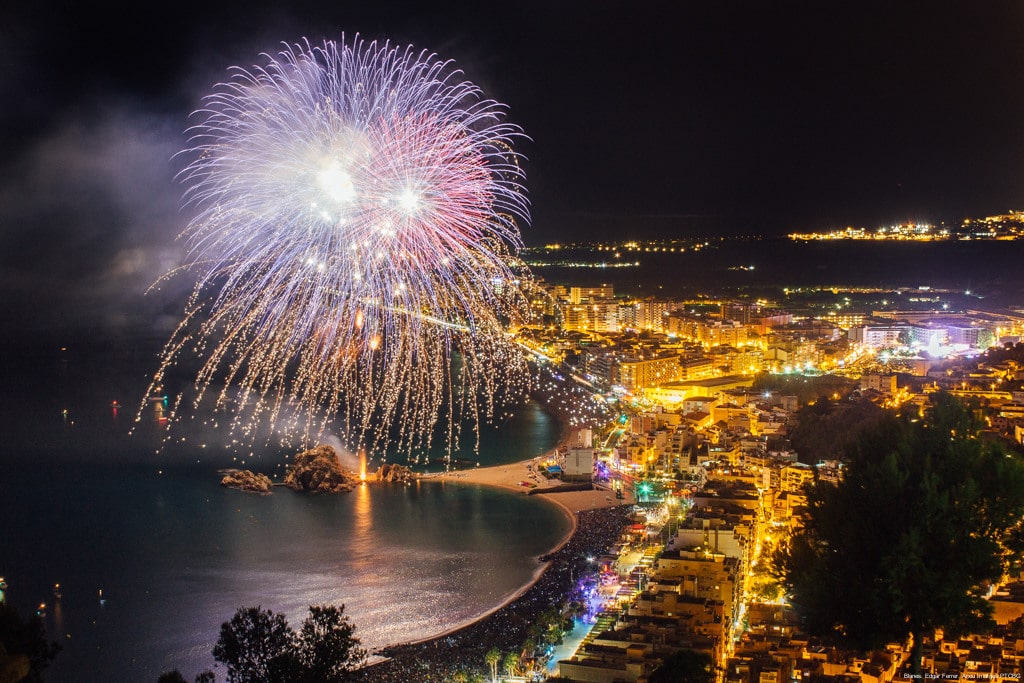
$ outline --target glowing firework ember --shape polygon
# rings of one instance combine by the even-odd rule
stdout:
[[[190,138],[186,199],[198,212],[184,233],[190,247],[186,267],[199,275],[183,321],[166,346],[156,382],[162,382],[169,367],[193,351],[199,362],[196,404],[212,391],[221,409],[231,400],[250,407],[232,423],[245,432],[265,422],[317,436],[337,414],[349,447],[379,447],[391,442],[408,451],[429,445],[435,425],[446,423],[450,440],[464,418],[491,415],[499,388],[526,377],[524,361],[506,335],[503,325],[521,313],[523,301],[508,261],[521,244],[516,221],[529,217],[522,175],[512,144],[523,133],[504,119],[504,109],[435,55],[357,39],[351,45],[333,42],[287,46],[251,70],[238,69],[206,99]]]

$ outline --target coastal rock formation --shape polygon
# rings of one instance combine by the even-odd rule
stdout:
[[[327,445],[319,445],[314,448],[297,454],[284,480],[285,485],[298,491],[334,493],[350,491],[358,484],[358,476],[354,473],[343,469],[340,465],[337,454],[333,448]]]
[[[221,485],[227,487],[249,492],[268,494],[271,493],[272,485],[270,478],[265,475],[253,472],[249,470],[230,469],[219,471],[224,475],[221,481]]]
[[[386,482],[408,482],[415,478],[411,469],[401,465],[384,463],[378,470],[375,475],[377,481]]]

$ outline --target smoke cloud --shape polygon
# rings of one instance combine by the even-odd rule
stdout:
[[[183,142],[181,127],[170,118],[122,106],[68,116],[5,164],[0,189],[0,296],[6,303],[2,313],[6,326],[35,332],[77,330],[114,332],[135,330],[165,331],[179,312],[188,285],[187,278],[176,278],[146,294],[152,283],[180,262],[183,246],[176,238],[188,220],[180,210],[181,188],[173,178],[179,163],[172,158]]]

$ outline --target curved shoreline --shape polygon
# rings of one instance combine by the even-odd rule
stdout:
[[[455,671],[482,666],[484,652],[493,647],[506,651],[520,646],[528,628],[544,610],[564,599],[572,590],[572,577],[582,571],[581,558],[599,554],[612,545],[625,525],[631,501],[615,499],[605,490],[555,491],[558,485],[540,477],[535,465],[550,455],[551,451],[543,455],[509,464],[449,472],[420,475],[419,480],[464,485],[490,486],[526,494],[541,494],[550,503],[562,510],[571,523],[569,531],[543,558],[531,580],[484,613],[428,637],[380,648],[372,654],[382,659],[360,669],[360,680],[388,683],[420,683],[430,681],[448,681]],[[566,429],[553,450],[567,444],[573,432]],[[537,482],[537,486],[531,489],[520,484],[525,481]]]
[[[465,485],[471,484],[495,487],[528,495],[543,495],[543,499],[560,509],[569,521],[570,527],[566,534],[541,557],[549,557],[561,550],[571,541],[578,528],[577,514],[584,510],[628,505],[630,501],[613,499],[608,493],[600,490],[582,491],[545,491],[558,485],[546,480],[534,488],[522,487],[519,482],[533,480],[539,482],[537,466],[539,462],[557,455],[558,450],[568,445],[577,432],[560,419],[561,436],[550,450],[534,457],[510,463],[445,472],[421,474],[416,478],[421,481],[435,481]],[[539,581],[552,563],[548,560],[541,563],[528,582],[502,599],[492,608],[475,617],[463,621],[441,632],[407,642],[402,645],[417,645],[446,637],[489,617],[522,597]],[[377,650],[382,651],[395,646],[390,644]]]
[[[498,604],[476,616],[462,621],[441,632],[401,644],[404,645],[417,645],[446,637],[485,619],[513,603],[524,595],[535,586],[549,567],[552,561],[541,561],[540,565],[535,569],[529,581],[516,590],[508,594],[499,600]],[[560,501],[549,498],[548,502],[561,510],[570,523],[570,527],[566,534],[550,549],[539,557],[548,557],[562,549],[571,541],[578,528],[578,523],[576,515],[570,508]],[[472,484],[496,487],[506,489],[510,487],[494,484],[478,482],[455,482],[459,485]],[[395,646],[391,645],[381,648],[377,651],[382,651]],[[522,465],[530,461],[523,461]]]
[[[382,659],[359,669],[357,680],[384,683],[404,683],[449,682],[456,671],[484,670],[484,654],[493,647],[502,652],[518,651],[529,636],[530,628],[546,610],[561,603],[572,590],[574,575],[578,577],[587,565],[586,556],[603,553],[618,539],[630,513],[631,506],[621,505],[577,513],[578,523],[575,531],[567,543],[546,557],[548,561],[538,579],[516,598],[462,627],[427,639],[382,648],[373,653]]]
[[[549,557],[564,548],[572,539],[578,528],[577,514],[583,510],[613,507],[629,504],[626,500],[616,501],[601,490],[581,491],[558,491],[546,492],[544,488],[555,488],[554,484],[527,490],[515,483],[517,471],[529,475],[528,465],[533,465],[548,456],[545,455],[505,465],[497,465],[451,472],[422,475],[418,479],[422,481],[436,481],[461,485],[476,485],[489,486],[528,495],[541,495],[542,499],[560,509],[571,524],[566,534],[541,557]],[[445,637],[490,616],[520,598],[536,584],[550,565],[550,561],[544,561],[534,572],[530,580],[520,588],[499,601],[497,605],[475,617],[463,621],[439,633],[410,641],[404,644],[414,645]],[[555,447],[555,451],[569,439],[567,434]],[[383,650],[393,646],[384,646]]]

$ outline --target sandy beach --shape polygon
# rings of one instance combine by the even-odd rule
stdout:
[[[545,457],[539,456],[534,458],[510,464],[454,471],[446,473],[426,475],[430,479],[495,486],[520,492],[524,495],[539,495],[561,506],[574,515],[582,511],[633,503],[632,497],[627,489],[625,499],[617,500],[612,492],[607,490],[555,491],[564,482],[554,479],[549,480],[537,472],[537,466]],[[523,482],[536,485],[534,487],[524,486]]]

